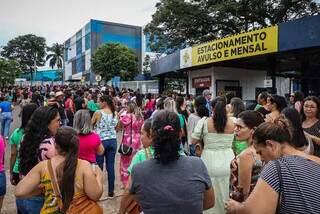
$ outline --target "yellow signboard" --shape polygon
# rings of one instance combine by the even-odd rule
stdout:
[[[192,47],[192,64],[193,66],[234,59],[251,56],[259,55],[278,51],[278,26],[273,26],[265,28],[243,33],[220,39],[210,42],[202,44]]]

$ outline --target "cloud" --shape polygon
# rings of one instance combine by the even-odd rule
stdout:
[[[0,46],[5,44],[11,39],[19,35],[31,33],[47,38],[47,45],[57,42],[61,43],[74,34],[91,19],[96,19],[101,20],[142,26],[146,24],[151,20],[151,16],[155,11],[155,5],[158,0],[57,0],[53,1],[49,0],[1,0],[0,15]]]

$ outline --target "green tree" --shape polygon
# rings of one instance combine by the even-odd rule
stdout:
[[[151,68],[151,59],[149,55],[146,55],[144,59],[143,66],[143,74],[150,74]]]
[[[48,47],[47,50],[49,53],[46,57],[46,61],[50,60],[49,61],[49,64],[52,69],[56,66],[58,69],[62,69],[63,67],[63,58],[64,48],[63,44],[54,43],[52,46],[53,47]]]
[[[104,80],[109,80],[115,76],[120,76],[122,80],[133,80],[138,73],[138,59],[134,51],[126,46],[118,43],[108,43],[99,47],[94,54],[92,58],[92,62],[93,70],[96,74],[100,74]]]
[[[15,79],[19,74],[21,70],[20,71],[20,66],[18,62],[14,60],[9,60],[1,58],[0,59],[0,86],[3,87],[8,85],[9,84],[14,84]]]
[[[19,62],[20,70],[30,73],[32,80],[33,73],[36,69],[35,65],[38,66],[42,66],[45,64],[46,46],[45,38],[36,36],[32,34],[25,35],[19,36],[9,41],[7,45],[3,47],[3,51],[1,53],[2,56],[8,59],[16,60]]]
[[[196,44],[209,41],[224,36],[249,30],[256,27],[261,27],[276,24],[310,15],[319,14],[320,6],[315,0],[191,0],[187,1],[181,0],[161,0],[156,5],[156,12],[153,14],[151,22],[147,24],[144,31],[150,35],[150,46],[151,50],[160,53],[171,53],[178,49],[181,49]]]

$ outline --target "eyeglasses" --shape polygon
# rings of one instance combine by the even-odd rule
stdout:
[[[305,105],[302,107],[312,109],[318,108],[315,106],[311,106]]]

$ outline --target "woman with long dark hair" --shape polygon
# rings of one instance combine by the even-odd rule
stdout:
[[[212,101],[212,117],[206,118],[202,118],[197,124],[192,135],[193,140],[192,144],[199,144],[202,139],[204,146],[201,157],[205,164],[209,172],[210,177],[212,181],[216,195],[215,207],[207,211],[206,213],[224,213],[224,201],[229,198],[230,167],[230,163],[234,156],[232,149],[232,143],[234,136],[234,124],[231,118],[227,116],[226,109],[226,99],[223,97],[218,97]]]
[[[154,148],[154,159],[147,160],[134,166],[131,173],[132,179],[129,187],[130,197],[135,196],[145,213],[202,213],[202,211],[208,209],[214,205],[214,192],[212,188],[212,184],[206,168],[203,162],[199,158],[180,155],[180,142],[179,138],[180,128],[180,122],[176,113],[164,110],[158,112],[153,121],[151,130]],[[123,214],[125,209],[121,209],[119,213]]]
[[[57,212],[66,213],[73,203],[78,206],[82,204],[77,204],[77,201],[83,201],[83,198],[88,198],[94,201],[98,201],[103,192],[103,178],[101,170],[98,168],[92,169],[91,165],[86,161],[78,159],[78,148],[79,142],[76,131],[68,127],[59,128],[55,137],[55,147],[58,154],[50,160],[42,161],[33,168],[17,186],[15,193],[16,197],[21,198],[26,198],[39,191],[39,185],[42,184],[45,197],[44,203],[40,213],[55,213]],[[60,196],[55,195],[54,186],[54,182],[49,171],[51,167],[54,175],[58,183],[58,191],[60,191]],[[62,202],[63,207],[60,207],[58,199]]]
[[[19,167],[20,177],[25,177],[38,162],[52,158],[56,153],[55,146],[54,137],[60,125],[61,119],[57,108],[53,107],[41,107],[34,111],[32,116],[25,129],[25,134],[22,140],[20,149],[19,153],[20,159],[20,163]],[[43,204],[43,197],[39,195],[28,199],[21,199],[17,200],[17,207],[20,212],[29,214],[34,213],[39,213]]]
[[[267,99],[267,107],[270,112],[270,113],[266,115],[265,120],[267,122],[272,122],[280,116],[281,112],[287,105],[285,98],[283,96],[275,95],[269,95],[269,96]]]
[[[20,181],[19,174],[19,166],[20,158],[18,154],[19,154],[20,145],[23,135],[24,135],[27,124],[33,113],[38,107],[36,104],[32,103],[33,104],[27,104],[22,107],[21,120],[21,125],[20,127],[15,129],[10,137],[10,141],[9,142],[11,146],[10,170],[10,181],[12,185],[18,185],[16,184]]]
[[[95,112],[92,118],[92,123],[94,127],[95,132],[99,135],[102,142],[103,148],[104,146],[104,151],[102,155],[96,155],[96,161],[102,171],[105,161],[106,169],[108,173],[108,196],[113,198],[114,194],[115,172],[114,170],[115,158],[117,147],[117,143],[116,126],[118,122],[118,118],[112,98],[106,95],[102,95],[99,99],[100,110]]]
[[[302,121],[299,113],[295,108],[287,107],[282,112],[282,113],[289,122],[292,127],[293,130],[292,143],[296,149],[306,152],[308,154],[313,154],[314,148],[311,138],[307,137],[303,130],[302,125]]]
[[[187,124],[188,142],[190,150],[190,155],[195,156],[195,145],[192,144],[192,138],[191,136],[199,120],[204,117],[209,117],[209,111],[206,106],[207,101],[206,100],[203,96],[197,96],[195,99],[194,108],[195,112],[190,114],[190,115],[188,118]]]

